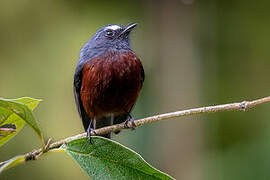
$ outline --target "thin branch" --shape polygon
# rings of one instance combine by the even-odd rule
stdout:
[[[261,104],[263,104],[267,102],[270,102],[270,96],[259,99],[258,99],[251,101],[246,101],[234,103],[218,105],[203,107],[184,110],[173,112],[162,114],[136,120],[134,122],[135,127],[137,127],[142,126],[146,124],[168,119],[177,118],[184,116],[188,116],[198,114],[215,112],[224,111],[246,111],[246,110]],[[51,151],[55,151],[58,148],[63,144],[70,142],[70,141],[86,137],[86,133],[82,133],[74,136],[51,143],[50,144],[51,140],[50,139],[44,149],[41,148],[37,150],[34,150],[28,153],[23,155],[25,159],[25,161],[34,160],[38,159],[44,154]],[[131,123],[129,122],[126,127],[124,123],[114,125],[105,127],[95,130],[96,134],[90,134],[93,135],[101,135],[106,134],[111,132],[115,132],[124,129],[131,128]],[[0,165],[6,162],[0,162]]]

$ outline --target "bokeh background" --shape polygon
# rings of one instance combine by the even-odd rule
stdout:
[[[253,99],[269,95],[270,57],[269,43],[270,39],[270,1],[266,0],[257,1],[247,0],[191,0],[99,1],[89,0],[67,1],[15,0],[1,0],[0,5],[0,97],[11,98],[28,96],[44,100],[35,111],[35,115],[46,137],[56,140],[83,132],[83,128],[75,107],[72,88],[74,70],[78,59],[79,50],[95,31],[104,25],[112,23],[123,24],[134,22],[140,23],[132,35],[132,47],[141,58],[146,74],[146,78],[142,92],[133,113],[136,119],[156,114],[200,106],[218,104]],[[201,115],[168,120],[138,128],[134,131],[125,131],[112,138],[138,152],[152,165],[178,179],[193,180],[238,180],[269,179],[270,145],[270,105],[264,104],[246,112],[229,112]],[[37,179],[41,180],[54,179],[89,179],[72,159],[63,153],[54,153],[37,161],[18,166],[7,171],[0,175],[0,179]],[[17,136],[0,149],[0,161],[6,160],[17,154],[25,153],[40,145],[38,138],[31,128],[25,127]]]

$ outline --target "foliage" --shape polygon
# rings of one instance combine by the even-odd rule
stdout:
[[[154,168],[145,161],[140,155],[126,147],[114,141],[105,138],[93,136],[93,144],[90,144],[89,139],[85,138],[77,139],[71,141],[61,146],[57,151],[63,151],[70,155],[89,176],[93,179],[167,179],[173,179],[172,177]],[[41,149],[45,151],[42,134],[33,115],[32,111],[35,109],[41,100],[25,97],[24,98],[14,99],[0,99],[0,146],[6,143],[18,133],[23,127],[26,124],[33,128],[42,141],[43,147]],[[4,162],[0,163],[0,174],[5,170],[29,160],[25,155],[20,155]]]
[[[103,180],[136,179],[174,179],[169,176],[163,173],[149,165],[140,155],[128,148],[114,141],[101,137],[95,136],[97,137],[93,137],[93,144],[90,144],[89,139],[85,138],[74,140],[66,144],[63,144],[61,148],[63,148],[80,166],[88,175],[92,179],[99,180]]]
[[[41,100],[31,98],[27,97],[22,97],[24,98],[14,99],[8,99],[0,98],[0,147],[12,138],[23,128],[26,123],[31,127],[33,128],[36,133],[37,133],[43,143],[43,141],[42,134],[40,130],[32,113],[33,110],[37,107]]]

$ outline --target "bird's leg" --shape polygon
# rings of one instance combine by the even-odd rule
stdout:
[[[131,129],[134,130],[135,129],[135,125],[134,120],[135,120],[133,116],[132,117],[130,113],[128,113],[129,118],[124,122],[124,124],[125,128],[129,127],[127,125],[130,120],[131,124]]]
[[[114,114],[111,114],[110,125],[113,125],[114,121]]]
[[[95,119],[91,119],[88,127],[86,133],[87,131],[87,135],[89,139],[91,145],[92,144],[93,144],[91,137],[91,132],[92,132],[96,135],[95,129],[96,127],[96,119],[94,118]],[[92,124],[93,122],[93,128],[91,128]]]

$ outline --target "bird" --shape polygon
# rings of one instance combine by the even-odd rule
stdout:
[[[131,114],[131,112],[142,88],[145,77],[144,68],[139,58],[132,49],[130,45],[130,33],[137,25],[137,23],[131,23],[124,26],[117,24],[109,24],[104,26],[96,32],[92,38],[84,45],[80,51],[79,58],[75,71],[73,86],[75,101],[78,112],[90,142],[91,144],[91,132],[95,134],[95,129],[124,122],[126,127],[128,122],[131,121],[131,128],[134,129],[134,118]],[[111,133],[101,135],[106,138],[111,138]],[[114,133],[119,133],[119,131]]]

